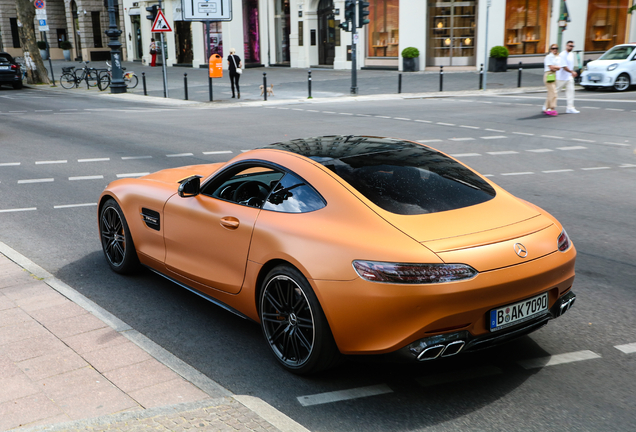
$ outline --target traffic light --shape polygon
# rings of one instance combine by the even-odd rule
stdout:
[[[153,22],[155,21],[158,11],[158,5],[154,5],[152,6],[146,7],[146,11],[150,13],[150,15],[148,15],[145,17]]]
[[[356,4],[355,0],[345,0],[345,21],[347,21],[353,23],[355,22],[355,14]]]
[[[344,21],[340,23],[339,22],[338,27],[344,30],[345,31],[351,31],[350,28],[350,21]]]
[[[359,0],[358,3],[358,28],[360,28],[367,24],[369,24],[370,20],[367,17],[370,13],[368,9],[370,5],[371,4],[367,1]]]

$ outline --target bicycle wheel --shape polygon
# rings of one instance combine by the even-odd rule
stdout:
[[[132,89],[135,88],[138,84],[138,78],[136,75],[132,74],[129,78],[125,76],[124,78],[125,84],[126,82],[127,87]]]
[[[91,71],[87,71],[87,77],[86,77],[88,85],[91,87],[95,87],[98,86],[99,78],[97,71],[93,70],[89,70]]]
[[[107,73],[103,73],[99,75],[98,88],[102,91],[106,90],[110,85],[111,81],[110,77]]]
[[[64,73],[60,78],[60,83],[63,88],[68,89],[75,88],[76,84],[75,76],[71,74],[67,73]]]

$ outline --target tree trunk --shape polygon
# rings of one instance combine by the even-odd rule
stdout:
[[[18,27],[20,40],[22,46],[25,65],[27,72],[27,84],[51,83],[38,48],[36,44],[36,40],[34,28],[35,10],[34,4],[28,0],[16,0],[16,6],[18,21],[22,25]]]

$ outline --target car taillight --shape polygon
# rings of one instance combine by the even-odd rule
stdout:
[[[558,247],[559,251],[563,252],[567,250],[570,246],[570,240],[565,230],[565,228],[561,233],[558,238]]]
[[[17,65],[16,65],[12,64],[11,67],[12,70],[16,70],[20,67]]]
[[[450,282],[472,278],[478,274],[476,270],[469,266],[464,264],[438,264],[398,263],[365,261],[357,260],[353,262],[353,266],[359,276],[366,280],[376,282],[408,284],[428,284]]]

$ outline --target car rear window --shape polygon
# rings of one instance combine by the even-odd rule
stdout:
[[[5,56],[1,55],[0,56],[0,63],[11,63],[11,59]]]

